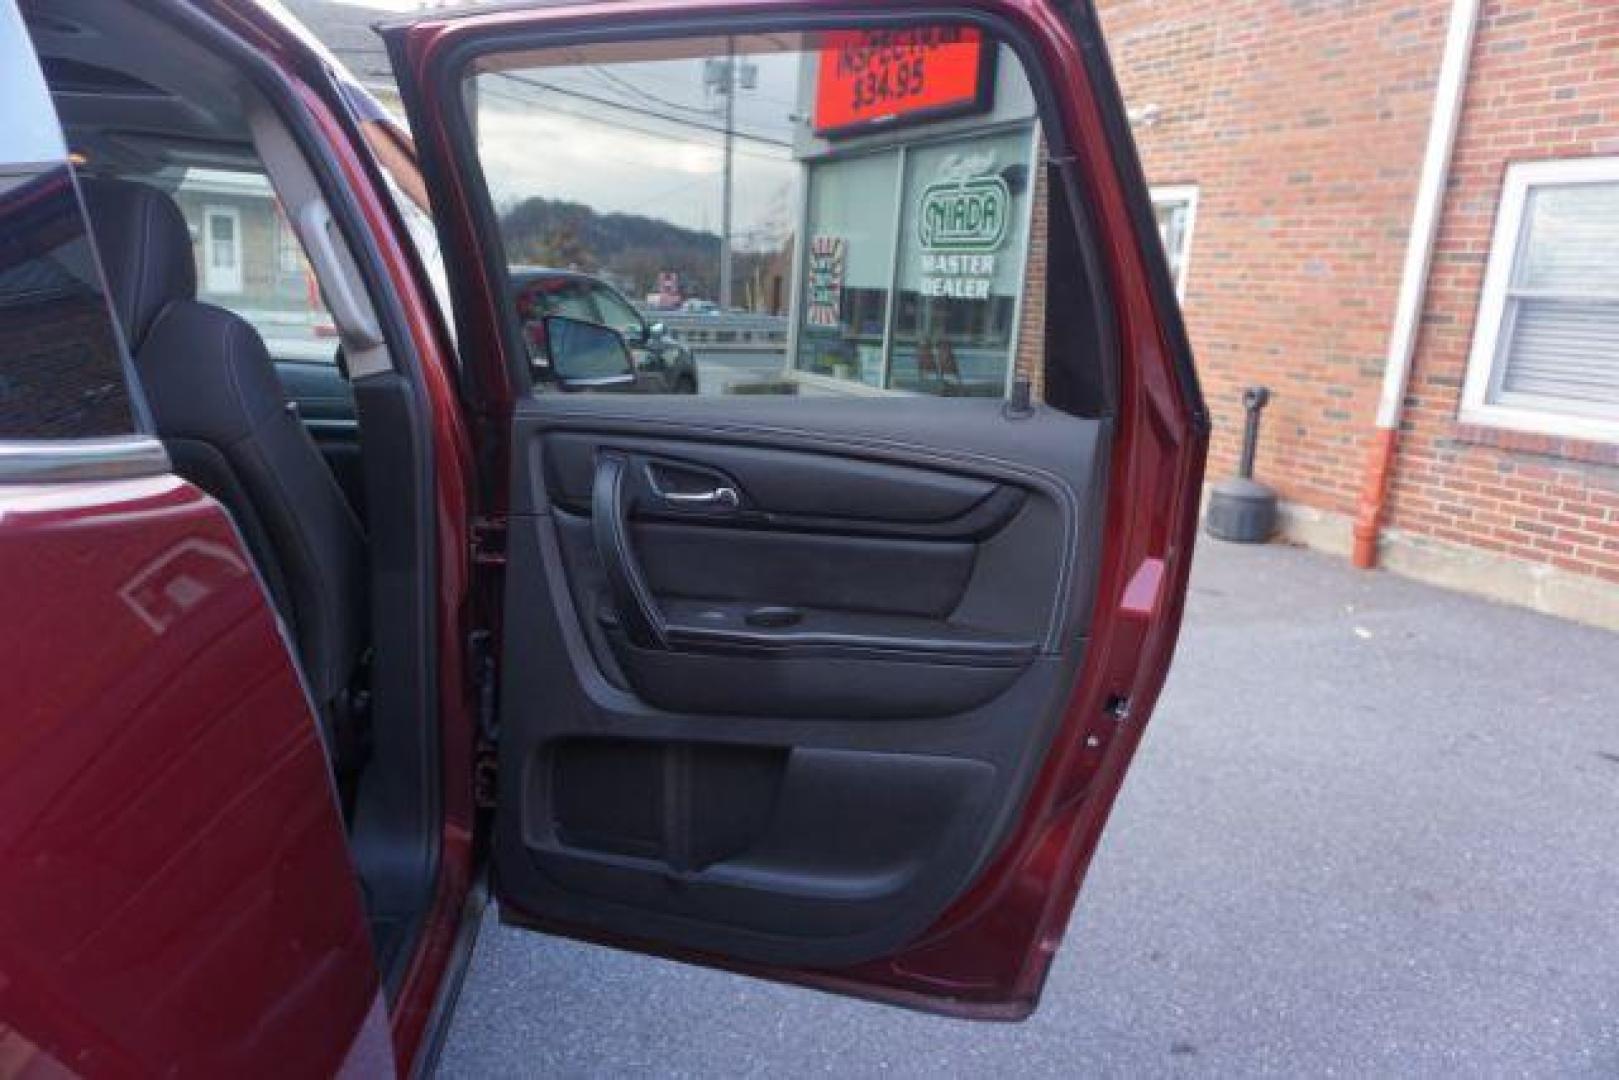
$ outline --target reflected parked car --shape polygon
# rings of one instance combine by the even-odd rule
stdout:
[[[513,267],[510,273],[514,302],[522,324],[531,359],[539,371],[549,369],[541,319],[554,314],[601,324],[620,332],[634,357],[636,373],[635,393],[695,394],[698,389],[697,365],[690,348],[673,337],[662,322],[648,322],[622,294],[600,278],[573,271],[531,267]]]

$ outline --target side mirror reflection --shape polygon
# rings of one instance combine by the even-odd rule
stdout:
[[[597,390],[633,384],[635,376],[632,356],[623,337],[610,327],[561,315],[549,315],[544,318],[544,330],[553,372],[562,390]]]

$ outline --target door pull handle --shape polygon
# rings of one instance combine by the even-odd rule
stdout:
[[[730,486],[719,486],[711,490],[700,492],[660,492],[661,499],[672,506],[684,508],[707,508],[733,510],[740,506],[740,497],[737,490]]]

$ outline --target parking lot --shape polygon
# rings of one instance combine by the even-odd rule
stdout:
[[[1289,547],[1238,548],[1205,541],[1198,557],[1180,655],[1070,926],[1038,1015],[1022,1025],[969,1024],[890,1009],[486,925],[441,1064],[444,1075],[762,1075],[1043,1076],[1177,1074],[1619,1075],[1619,636],[1418,585]]]

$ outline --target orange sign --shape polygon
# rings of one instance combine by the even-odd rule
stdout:
[[[813,124],[817,135],[845,134],[864,129],[986,110],[991,104],[993,46],[987,45],[979,29],[968,27],[935,27],[918,29],[839,31],[826,34],[820,52]]]

